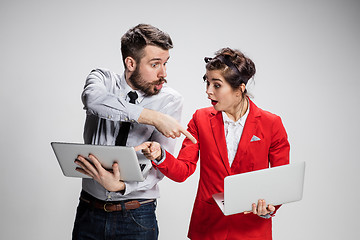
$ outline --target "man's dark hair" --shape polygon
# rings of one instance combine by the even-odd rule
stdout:
[[[125,61],[126,57],[130,56],[138,63],[139,63],[144,54],[144,49],[147,45],[151,45],[159,47],[164,50],[168,50],[174,47],[170,36],[166,33],[151,25],[147,24],[140,24],[130,29],[122,36],[121,41],[121,49],[123,61],[126,69]]]

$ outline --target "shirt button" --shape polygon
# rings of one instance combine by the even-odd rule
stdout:
[[[111,119],[113,117],[109,115],[108,118],[109,119]]]

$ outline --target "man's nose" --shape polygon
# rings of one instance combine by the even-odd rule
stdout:
[[[161,77],[162,78],[166,78],[167,77],[166,66],[164,65],[162,65],[159,70],[158,74],[159,78]]]

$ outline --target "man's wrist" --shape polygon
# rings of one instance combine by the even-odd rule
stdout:
[[[120,189],[117,191],[119,192],[123,195],[124,195],[126,188],[126,186],[124,182],[125,181],[119,180],[120,184]]]
[[[149,109],[144,108],[141,113],[138,119],[138,122],[142,124],[145,124],[154,126],[156,125],[156,121],[161,117],[159,112]]]

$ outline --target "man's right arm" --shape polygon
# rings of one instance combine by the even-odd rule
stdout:
[[[138,120],[139,123],[151,125],[155,126],[158,131],[160,132],[166,137],[176,138],[181,136],[181,134],[183,134],[188,138],[195,144],[196,140],[186,129],[182,127],[178,121],[174,118],[166,114],[152,110],[148,109],[143,109]]]
[[[153,110],[147,109],[135,104],[131,104],[125,101],[107,89],[113,84],[117,84],[115,77],[111,72],[104,70],[96,69],[91,72],[87,78],[85,86],[82,95],[82,99],[84,106],[88,113],[106,119],[113,121],[136,121],[139,123],[155,126],[157,130],[167,137],[176,138],[183,134],[195,143],[196,141],[186,129],[182,127],[176,119],[170,116]]]
[[[82,95],[82,101],[84,105],[84,109],[90,114],[106,119],[113,121],[131,121],[129,120],[137,121],[144,107],[128,103],[119,96],[117,94],[113,93],[111,87],[115,84],[117,84],[115,75],[109,71],[100,69],[94,70],[88,75]]]

